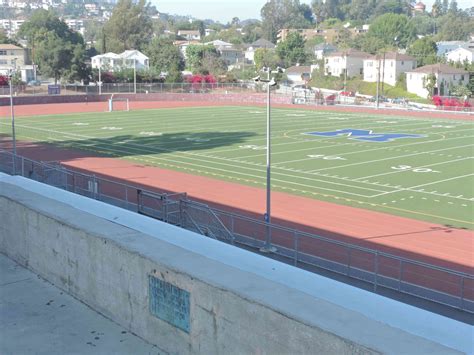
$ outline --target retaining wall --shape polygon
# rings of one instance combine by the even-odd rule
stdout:
[[[161,350],[175,354],[315,354],[429,353],[433,354],[472,353],[472,328],[464,324],[271,260],[149,218],[26,179],[0,174],[0,251],[55,284],[101,313],[154,344],[160,344]]]
[[[213,102],[222,102],[230,104],[255,103],[261,104],[266,102],[266,94],[256,93],[230,93],[223,92],[221,93],[161,93],[139,94],[114,94],[115,98],[127,98],[131,101],[147,102],[148,101],[157,101],[161,102],[165,101]],[[113,94],[101,94],[103,95],[62,95],[40,96],[20,96],[14,97],[14,105],[20,105],[52,104],[65,103],[76,103],[103,102],[107,101]],[[291,104],[291,96],[279,95],[272,95],[272,103],[277,104]],[[10,105],[10,97],[0,97],[0,106],[6,106]]]

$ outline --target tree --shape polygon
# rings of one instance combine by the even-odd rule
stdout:
[[[52,76],[57,83],[63,77],[66,81],[86,80],[89,76],[89,71],[85,64],[85,48],[83,39],[80,34],[69,29],[65,22],[59,19],[53,12],[44,10],[38,10],[32,14],[29,20],[22,25],[19,32],[19,36],[27,39],[29,44],[34,50],[34,62],[38,64],[39,70],[43,75]]]
[[[433,97],[434,93],[434,89],[436,86],[437,79],[436,78],[435,74],[431,74],[433,73],[429,74],[425,77],[423,79],[423,87],[427,90],[429,94],[428,94],[430,98]]]
[[[424,14],[420,14],[415,16],[410,19],[410,23],[416,30],[416,34],[420,36],[425,36],[434,34],[436,26],[434,18],[428,15]]]
[[[149,57],[150,62],[150,66],[158,71],[163,71],[168,72],[172,70],[179,71],[184,70],[185,66],[184,58],[180,51],[173,43],[171,39],[163,38],[156,38],[144,49],[144,53]]]
[[[459,12],[456,14],[450,13],[438,19],[438,27],[439,29],[435,40],[442,41],[456,41],[454,40],[464,41],[468,40],[470,34],[473,30],[474,26],[474,18],[470,17],[464,12]]]
[[[381,40],[387,46],[406,48],[416,37],[416,31],[406,15],[387,13],[376,18],[371,25],[368,32],[368,36]]]
[[[437,17],[441,15],[442,15],[442,11],[443,11],[442,7],[441,0],[435,0],[434,4],[433,4],[431,13],[432,17],[436,18]]]
[[[457,14],[458,12],[458,5],[456,0],[451,0],[451,3],[450,3],[448,12],[453,14]]]
[[[205,30],[205,26],[203,21],[197,21],[197,30],[199,31],[201,38],[204,38],[205,36],[206,31]]]
[[[44,33],[42,40],[36,42],[35,52],[36,54],[36,61],[42,74],[53,77],[56,83],[60,80],[62,75],[70,68],[73,57],[73,51],[72,44],[66,41],[53,32]]]
[[[418,66],[422,66],[430,64],[433,64],[437,62],[437,46],[433,39],[429,37],[424,37],[415,41],[414,41],[412,45],[408,48],[407,52],[411,55],[417,59]]]
[[[256,70],[259,71],[264,67],[274,67],[278,65],[279,63],[279,59],[275,52],[272,50],[267,49],[263,48],[260,48],[255,51],[254,55],[254,59]]]
[[[19,44],[13,39],[9,38],[3,29],[0,29],[0,43],[5,44],[11,44],[19,46]]]
[[[443,0],[442,3],[442,13],[443,15],[447,13],[449,8],[449,0]]]
[[[208,75],[212,74],[217,76],[227,73],[227,66],[224,60],[220,56],[217,52],[213,51],[208,51],[203,53],[204,54],[198,69],[199,74]]]
[[[306,5],[302,5],[299,0],[269,0],[261,9],[263,36],[267,39],[275,43],[277,38],[277,34],[280,29],[287,28],[308,28],[312,26],[312,18],[311,9]]]
[[[328,16],[327,14],[325,5],[323,0],[313,0],[312,4],[312,8],[316,23],[319,27],[319,24],[323,22]]]
[[[386,14],[399,14],[410,15],[411,10],[408,2],[400,0],[387,0],[385,1],[379,1],[375,9],[375,16],[380,16]]]
[[[32,15],[29,20],[23,23],[18,34],[20,38],[25,38],[30,44],[35,42],[37,40],[41,40],[41,36],[45,33],[52,33],[67,42],[74,44],[83,43],[83,39],[80,34],[71,30],[64,21],[57,17],[53,11],[37,10]]]
[[[289,66],[297,64],[305,64],[307,56],[305,49],[305,41],[301,35],[297,32],[293,32],[288,35],[286,39],[278,44],[276,48],[276,52],[283,62],[284,62],[285,66]]]
[[[108,50],[114,52],[119,53],[125,50],[134,49],[140,50],[148,44],[153,34],[153,25],[151,19],[147,13],[147,6],[144,0],[140,0],[136,3],[131,0],[119,0],[114,9],[111,17],[104,27],[104,32],[106,37]]]

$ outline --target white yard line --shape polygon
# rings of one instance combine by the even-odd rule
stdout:
[[[466,177],[474,175],[474,174],[469,174],[441,180],[406,188],[402,188],[392,191],[386,192],[369,197],[373,198],[404,191],[405,192],[414,192],[431,195],[440,197],[472,202],[474,201],[474,198],[458,196],[453,196],[449,194],[433,192],[421,190],[417,190],[416,188],[444,182]]]
[[[413,169],[409,169],[405,170],[401,170],[393,171],[388,172],[364,177],[355,179],[353,180],[357,181],[361,179],[368,179],[374,177],[388,175],[395,174],[403,172],[411,171]],[[474,157],[465,157],[463,158],[441,162],[425,165],[420,166],[416,167],[419,168],[430,167],[444,164],[449,163],[460,161],[468,159],[473,159]],[[459,147],[454,147],[457,148],[461,148]]]
[[[419,185],[409,187],[408,189],[412,189],[426,186],[443,182],[462,178],[470,176],[474,176],[474,173],[470,173],[472,174],[461,175],[463,176],[458,176],[446,179],[436,181]]]

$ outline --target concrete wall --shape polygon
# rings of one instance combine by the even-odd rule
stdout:
[[[163,351],[175,354],[330,354],[417,353],[446,354],[473,351],[471,341],[472,329],[464,324],[315,275],[143,216],[47,186],[19,177],[0,175],[0,252],[21,263],[87,304],[152,343],[159,344]],[[190,293],[190,330],[186,332],[152,315],[149,306],[150,297],[148,280],[151,275]]]
[[[238,93],[226,92],[225,90],[220,93],[161,93],[139,94],[125,94],[127,93],[113,94],[117,98],[127,98],[131,101],[190,101],[195,102],[199,101],[206,102],[221,102],[229,104],[236,103],[240,104],[245,103],[257,103],[259,104],[266,103],[266,93]],[[76,103],[99,102],[104,102],[110,99],[111,94],[91,95],[78,94],[78,95],[25,96],[20,96],[14,97],[14,105],[21,105],[52,104],[63,103]],[[274,94],[272,97],[272,103],[277,104],[291,104],[291,96]],[[0,97],[0,106],[6,106],[10,105],[10,97]]]

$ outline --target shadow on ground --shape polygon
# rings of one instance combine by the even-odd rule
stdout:
[[[35,143],[21,142],[18,144],[21,149],[21,154],[27,156],[31,157],[32,153],[35,158],[41,160],[60,160],[60,159],[42,156],[41,151],[44,150],[51,152],[51,146],[77,150],[81,150],[81,156],[84,156],[83,152],[92,152],[94,156],[106,156],[121,157],[141,155],[152,155],[177,152],[187,152],[211,149],[228,146],[240,143],[244,143],[247,139],[257,135],[253,132],[238,131],[236,132],[182,132],[162,134],[158,132],[151,132],[142,132],[141,136],[129,135],[120,135],[104,138],[96,138],[58,141],[50,140]],[[6,145],[8,142],[4,139],[4,149],[9,149]]]

